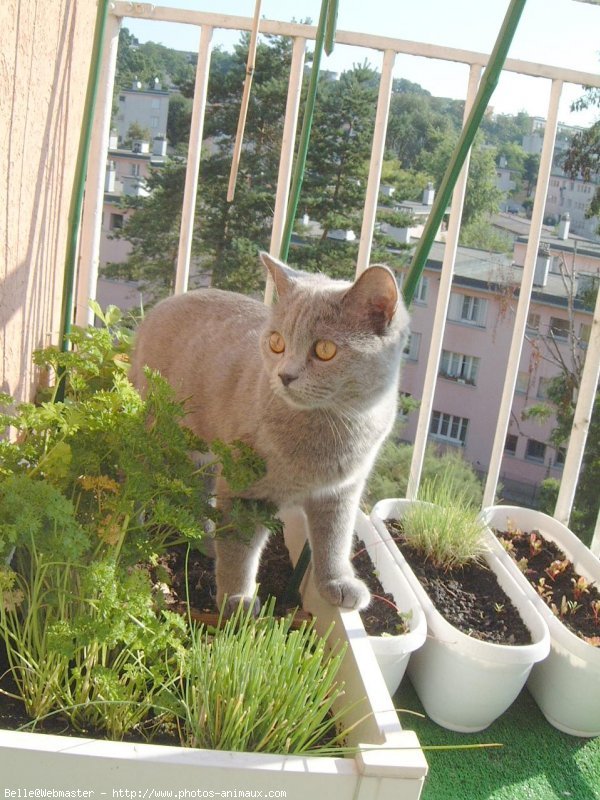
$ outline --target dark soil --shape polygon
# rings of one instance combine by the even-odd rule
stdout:
[[[464,567],[445,571],[424,560],[422,555],[408,547],[403,541],[401,524],[389,519],[386,524],[406,560],[437,609],[447,621],[464,633],[474,638],[488,642],[507,645],[524,645],[532,643],[531,634],[513,603],[500,586],[493,572],[484,564],[473,562]]]
[[[366,584],[372,596],[372,601],[368,608],[361,611],[360,615],[365,629],[369,635],[377,636],[383,634],[397,635],[407,633],[410,628],[407,620],[401,616],[403,609],[397,608],[392,594],[385,592],[378,578],[371,560],[365,548],[364,541],[356,541],[352,563],[357,573]]]
[[[495,533],[510,554],[520,565],[524,574],[549,607],[571,631],[585,641],[600,648],[600,591],[595,583],[585,581],[576,571],[562,550],[552,542],[545,539],[536,531],[527,532],[517,531],[495,531]]]

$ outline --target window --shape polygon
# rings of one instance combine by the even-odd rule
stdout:
[[[465,445],[469,419],[437,411],[433,411],[430,426],[430,434],[435,437],[463,446]]]
[[[403,351],[403,356],[408,360],[417,361],[419,352],[421,337],[420,333],[411,332],[406,345]]]
[[[579,345],[583,348],[587,348],[590,339],[591,331],[591,324],[581,323],[580,327],[579,338]]]
[[[429,280],[426,276],[422,276],[419,281],[416,287],[414,296],[413,300],[417,303],[426,304],[427,300]]]
[[[123,214],[111,213],[110,218],[110,230],[121,229],[123,226],[124,218]]]
[[[512,434],[507,434],[505,442],[504,451],[508,454],[512,455],[516,455],[518,440],[518,435]]]
[[[538,383],[537,398],[542,400],[547,399],[548,395],[548,387],[551,382],[551,378],[547,378],[541,377]]]
[[[550,335],[558,339],[567,339],[569,332],[569,321],[562,318],[552,317],[550,318],[549,329]]]
[[[456,293],[451,293],[448,316],[449,320],[471,324],[481,327],[485,327],[485,320],[487,305],[487,301],[483,298],[475,296]]]
[[[515,394],[527,394],[529,386],[529,380],[530,376],[528,371],[519,371],[517,377],[515,389]]]
[[[159,127],[159,118],[155,116],[151,116],[150,119],[150,128],[155,129]]]
[[[479,364],[479,358],[449,351],[443,349],[441,360],[439,374],[447,378],[475,385]]]
[[[528,315],[526,327],[529,332],[536,331],[534,332],[539,332],[540,326],[540,314],[532,312],[531,311]]]
[[[417,284],[414,294],[413,301],[422,304],[426,304],[428,295],[429,279],[426,275],[422,275]],[[398,277],[398,284],[401,289],[403,286],[407,273],[401,273]]]
[[[537,440],[532,439],[528,439],[526,447],[525,457],[527,460],[544,463],[546,448],[546,444]]]
[[[131,166],[131,175],[137,177],[139,177],[140,173],[140,164],[136,163],[132,163]]]
[[[554,466],[558,468],[562,468],[564,466],[566,454],[566,449],[563,447],[559,447],[556,451],[554,461]]]

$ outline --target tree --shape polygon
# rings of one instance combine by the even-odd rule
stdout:
[[[585,359],[586,349],[575,320],[575,309],[583,307],[592,310],[595,305],[598,286],[583,294],[576,295],[576,276],[573,270],[569,270],[563,259],[561,270],[567,301],[568,326],[566,339],[557,340],[552,331],[546,337],[538,338],[534,343],[541,357],[553,364],[557,370],[556,376],[550,380],[546,388],[547,402],[533,405],[523,412],[524,417],[545,421],[551,414],[555,415],[556,423],[550,436],[550,443],[557,450],[565,446],[570,436]],[[580,473],[570,526],[584,541],[591,541],[598,511],[598,487],[600,483],[600,394],[597,392],[587,440],[583,466]],[[548,503],[552,497],[552,485],[545,484],[544,503]]]
[[[481,135],[477,134],[472,149],[462,220],[464,226],[485,215],[497,212],[502,194],[496,187],[496,170],[493,150],[485,147]],[[424,151],[420,158],[420,165],[423,170],[431,172],[435,179],[435,183],[438,188],[449,162],[457,140],[457,136],[451,133],[445,135],[431,154]]]
[[[325,242],[331,230],[355,228],[360,225],[373,131],[379,76],[367,63],[342,73],[339,81],[320,80],[319,90],[301,199],[302,206],[322,227],[321,242]]]
[[[388,497],[405,497],[407,488],[413,449],[412,445],[396,443],[390,440],[384,444],[369,478],[364,500],[370,507],[379,500]],[[429,480],[447,478],[458,492],[464,491],[475,506],[481,504],[483,492],[481,482],[471,465],[459,453],[449,452],[438,454],[433,446],[429,445],[426,450],[421,480]]]
[[[170,96],[166,131],[168,141],[173,148],[182,146],[185,150],[189,139],[191,125],[192,105],[192,100],[179,93],[174,93]]]
[[[600,177],[600,118],[588,129],[577,133],[571,140],[565,155],[563,165],[566,172],[570,177],[575,178],[581,175],[586,182]],[[600,108],[600,89],[596,87],[588,87],[581,98],[573,103],[572,110],[581,110],[593,107]],[[586,213],[588,218],[600,215],[600,184],[596,189]],[[597,230],[600,234],[600,225]]]
[[[420,156],[425,151],[433,151],[444,136],[460,129],[460,122],[457,128],[448,116],[434,109],[433,99],[425,94],[401,93],[394,94],[391,100],[386,142],[386,149],[397,158],[404,169],[416,169],[420,163]]]

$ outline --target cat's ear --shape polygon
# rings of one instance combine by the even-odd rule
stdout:
[[[294,271],[281,261],[264,251],[260,251],[260,258],[272,278],[279,298],[284,297],[293,284],[293,279]]]
[[[350,313],[365,321],[376,334],[383,335],[389,328],[398,308],[402,305],[398,288],[394,275],[389,268],[383,265],[374,265],[365,270],[346,293],[343,299],[344,305]]]

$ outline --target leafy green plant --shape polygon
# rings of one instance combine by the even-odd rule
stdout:
[[[72,351],[51,347],[36,354],[36,363],[58,377],[54,387],[41,394],[37,403],[13,404],[10,397],[1,397],[0,429],[12,428],[13,436],[0,442],[0,633],[5,643],[11,672],[28,714],[36,720],[60,711],[77,729],[96,728],[120,739],[132,727],[143,725],[152,711],[155,692],[168,682],[167,669],[175,671],[189,633],[186,621],[162,608],[148,569],[169,545],[179,542],[197,543],[204,534],[204,520],[213,521],[216,535],[226,535],[231,524],[221,524],[207,487],[211,466],[197,467],[189,452],[209,449],[181,424],[185,411],[161,376],[147,372],[148,390],[144,400],[126,378],[131,333],[122,326],[119,309],[95,310],[104,327],[72,330]],[[264,473],[264,463],[248,448],[217,443],[217,460],[246,487]],[[257,522],[276,528],[269,506],[241,504],[234,521],[242,532],[253,530]],[[58,384],[64,382],[64,399],[58,400]]]
[[[447,477],[442,477],[423,482],[419,494],[420,502],[411,504],[404,515],[402,522],[404,538],[407,544],[437,566],[446,570],[463,566],[469,562],[481,559],[485,551],[483,540],[484,523],[477,517],[477,511],[470,501],[467,493],[457,489]]]
[[[326,638],[317,634],[312,621],[295,630],[291,629],[291,618],[274,618],[272,602],[263,607],[257,619],[241,605],[221,629],[213,630],[201,627],[194,631],[190,646],[176,679],[171,675],[170,685],[159,698],[162,707],[170,710],[176,716],[182,742],[190,746],[224,750],[321,755],[328,754],[342,742],[346,732],[335,731],[340,716],[333,711],[333,706],[343,695],[343,685],[336,678],[344,653],[343,647],[333,655],[326,652]]]

